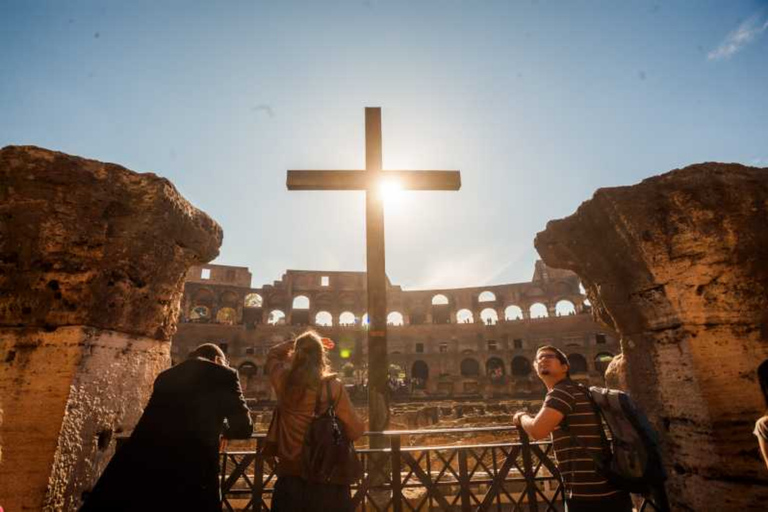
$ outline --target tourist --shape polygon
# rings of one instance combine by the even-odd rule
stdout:
[[[237,372],[229,367],[225,355],[217,345],[204,344],[197,347],[185,361],[161,373],[155,381],[153,392],[141,418],[126,443],[117,451],[82,507],[81,512],[113,512],[191,510],[203,512],[221,512],[221,501],[219,489],[219,449],[221,436],[230,439],[250,438],[253,429],[248,408],[242,393]]]
[[[761,454],[766,465],[768,468],[768,410],[756,423],[754,433],[757,436]],[[757,372],[759,384],[767,407],[768,405],[768,359],[759,365]]]
[[[535,365],[537,373],[548,389],[543,406],[535,417],[523,411],[514,414],[513,423],[524,430],[532,439],[537,440],[552,435],[555,454],[565,487],[565,498],[568,512],[632,512],[632,502],[629,494],[612,486],[598,470],[592,457],[584,453],[584,448],[579,447],[560,426],[565,419],[570,430],[582,440],[587,449],[592,450],[597,454],[602,454],[605,448],[602,444],[602,422],[585,393],[570,379],[568,359],[562,351],[552,346],[543,346],[537,350]]]
[[[330,378],[331,392],[336,414],[349,441],[354,441],[363,435],[365,425],[358,417],[342,384],[330,370],[323,341],[315,332],[307,331],[293,341],[285,342],[274,347],[269,351],[265,368],[278,399],[277,420],[271,428],[270,437],[274,435],[277,445],[277,480],[275,485],[271,510],[275,512],[353,511],[349,486],[308,482],[302,476],[302,449],[304,438],[316,408],[316,401],[320,400],[320,410],[325,411],[329,404],[324,382]]]

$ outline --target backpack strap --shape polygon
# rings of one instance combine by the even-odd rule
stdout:
[[[596,416],[598,421],[602,447],[604,456],[608,454],[609,446],[603,425],[603,419],[602,412],[594,401],[588,389],[580,383],[574,383],[578,389],[582,392],[589,401]],[[606,469],[605,460],[600,458],[587,448],[586,444],[571,431],[566,417],[560,425],[562,429],[570,436],[571,440],[587,454],[594,462],[597,468],[601,473],[605,473]]]
[[[331,378],[326,379],[326,380],[326,385],[328,401],[329,402],[328,409],[330,411],[332,411],[332,414],[335,415],[335,410],[341,397],[341,392],[335,401],[333,400],[331,383]]]

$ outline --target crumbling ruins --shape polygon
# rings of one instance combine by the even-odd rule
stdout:
[[[751,426],[764,408],[754,371],[768,356],[768,170],[713,163],[690,166],[630,186],[599,190],[569,218],[551,222],[535,241],[543,260],[531,282],[458,290],[403,291],[392,285],[391,358],[415,383],[413,392],[429,396],[514,394],[529,391],[533,379],[514,358],[530,359],[534,344],[551,340],[584,357],[587,377],[599,376],[600,353],[615,355],[619,333],[622,352],[608,367],[609,380],[630,390],[660,431],[670,479],[668,487],[675,511],[759,511],[768,503],[768,475],[759,459]],[[247,268],[204,265],[217,255],[223,235],[218,225],[183,199],[166,179],[34,147],[8,147],[0,150],[0,475],[0,503],[8,510],[73,509],[104,467],[114,448],[114,437],[134,427],[156,374],[195,343],[212,340],[224,344],[258,399],[263,349],[310,324],[337,339],[336,360],[347,378],[356,379],[355,361],[364,361],[364,280],[358,272],[291,271],[274,284],[252,290]],[[577,286],[580,277],[597,318],[609,327],[600,327],[590,319]],[[574,313],[557,316],[559,300],[570,300]],[[169,342],[181,318],[173,349]]]
[[[0,503],[7,510],[71,510],[77,508],[82,491],[91,487],[113,453],[115,435],[136,425],[156,375],[170,364],[170,339],[174,331],[184,277],[190,265],[204,263],[216,257],[223,236],[219,225],[183,199],[169,181],[150,174],[138,174],[125,168],[38,148],[9,146],[0,150],[0,358],[0,408],[3,420],[0,426]]]
[[[581,278],[598,317],[620,333],[623,356],[616,360],[612,381],[623,382],[652,418],[660,433],[670,477],[668,489],[675,510],[704,511],[763,511],[768,503],[768,475],[759,458],[752,429],[765,407],[756,379],[756,367],[768,357],[768,170],[732,164],[705,163],[675,170],[628,187],[600,189],[569,218],[550,222],[546,230],[537,236],[535,244],[546,264],[575,271]]]
[[[619,349],[617,335],[594,321],[579,287],[579,279],[573,272],[552,269],[538,262],[531,282],[471,288],[407,291],[390,283],[388,287],[388,349],[392,376],[401,375],[410,383],[399,395],[403,400],[411,396],[452,397],[543,396],[543,388],[531,365],[537,346],[555,344],[569,354],[575,379],[604,386],[604,371]],[[272,391],[263,369],[268,348],[311,327],[337,341],[330,358],[348,385],[364,382],[366,355],[366,281],[364,272],[330,272],[290,270],[271,285],[251,288],[251,275],[246,267],[208,265],[190,268],[186,281],[178,330],[173,340],[172,357],[182,359],[201,342],[217,343],[226,351],[233,366],[239,369],[246,397],[266,399]]]

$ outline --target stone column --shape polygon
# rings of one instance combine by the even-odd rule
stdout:
[[[707,163],[676,170],[629,187],[600,189],[569,218],[550,222],[534,243],[548,266],[571,269],[581,277],[597,317],[620,333],[623,355],[608,371],[611,382],[625,383],[660,432],[670,475],[668,490],[675,510],[759,511],[768,503],[768,473],[757,455],[753,424],[766,408],[755,377],[757,367],[768,355],[768,170],[729,164]]]
[[[5,412],[1,428],[0,503],[7,510],[76,510],[83,492],[92,486],[114,451],[114,437],[130,431],[140,416],[156,375],[170,364],[170,341],[177,321],[184,277],[189,267],[215,258],[223,236],[219,225],[189,204],[169,181],[152,174],[138,174],[121,167],[36,148],[10,146],[0,150],[0,359],[0,409]]]

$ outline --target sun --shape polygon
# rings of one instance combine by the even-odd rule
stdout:
[[[384,203],[391,204],[399,202],[402,195],[403,186],[399,180],[392,178],[382,178],[379,183],[379,190]]]

